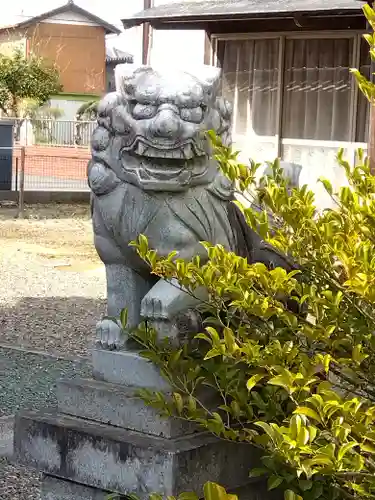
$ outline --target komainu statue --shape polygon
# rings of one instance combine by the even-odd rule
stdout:
[[[92,158],[88,167],[88,179],[92,194],[92,215],[96,250],[106,267],[107,287],[107,316],[118,317],[125,306],[128,311],[128,327],[135,327],[143,319],[151,322],[162,334],[170,336],[177,335],[179,316],[196,305],[196,301],[175,283],[156,278],[129,243],[141,234],[147,236],[150,248],[155,249],[163,257],[175,249],[180,257],[188,260],[199,254],[203,263],[207,256],[201,241],[219,244],[248,258],[250,262],[262,261],[267,265],[281,265],[289,269],[292,265],[248,228],[241,213],[233,203],[233,189],[231,183],[221,174],[211,152],[205,132],[212,129],[221,137],[223,144],[230,145],[231,105],[219,96],[220,84],[220,69],[205,65],[196,72],[162,69],[124,64],[116,68],[116,92],[108,94],[100,103],[98,109],[98,125],[92,136]],[[97,342],[104,348],[119,348],[127,341],[119,325],[108,319],[104,319],[97,324]]]

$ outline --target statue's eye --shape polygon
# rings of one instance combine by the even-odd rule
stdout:
[[[198,124],[202,122],[203,118],[203,111],[201,107],[198,107],[194,108],[182,108],[180,115],[182,119],[182,120]]]
[[[135,104],[132,110],[132,114],[135,119],[149,119],[154,117],[156,113],[157,109],[157,107],[150,104],[142,104],[139,103]]]

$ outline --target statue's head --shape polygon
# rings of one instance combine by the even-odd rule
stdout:
[[[209,153],[207,141],[204,134],[208,130],[213,130],[222,135],[225,141],[229,141],[230,116],[231,112],[229,105],[217,97],[220,83],[220,69],[204,65],[194,72],[123,64],[116,67],[116,82],[117,92],[124,100],[124,106],[122,111],[123,129],[122,137],[123,153],[149,159],[154,162],[160,161],[177,163],[190,161],[195,158],[205,156]]]

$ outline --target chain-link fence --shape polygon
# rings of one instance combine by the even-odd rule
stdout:
[[[0,147],[0,191],[4,193],[3,199],[6,199],[6,192],[11,194],[10,198],[17,200],[21,213],[23,209],[24,195],[26,191],[71,192],[85,192],[89,190],[87,182],[87,164],[91,154],[87,148],[28,146],[13,146],[12,148],[6,147]]]

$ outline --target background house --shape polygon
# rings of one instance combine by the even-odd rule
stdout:
[[[154,27],[153,39],[160,31],[166,37],[176,36],[175,30],[207,34],[205,40],[200,39],[200,52],[197,61],[215,64],[223,68],[223,92],[234,104],[233,136],[237,147],[242,150],[243,155],[260,161],[273,159],[278,156],[304,165],[304,175],[311,185],[320,173],[327,174],[329,168],[339,184],[335,158],[338,147],[343,147],[350,159],[358,146],[367,149],[369,106],[359,91],[349,70],[356,66],[369,76],[370,64],[367,45],[362,37],[367,28],[361,8],[364,2],[356,0],[258,0],[218,0],[190,1],[164,3],[123,19],[124,28],[130,28],[148,22]],[[191,48],[179,45],[180,57],[185,61],[185,53],[191,52]],[[151,63],[154,56],[151,51]]]
[[[111,92],[115,91],[115,77],[114,70],[117,64],[130,63],[134,63],[134,55],[130,54],[115,47],[111,47],[107,46],[106,49],[106,92]]]
[[[114,26],[76,5],[71,0],[65,5],[6,27],[0,28],[0,53],[12,53],[16,48],[22,51],[26,56],[32,52],[56,64],[60,72],[63,92],[51,100],[51,106],[62,110],[64,119],[73,119],[78,108],[83,102],[101,96],[106,90],[106,35],[112,34],[116,35],[120,34],[120,30]]]

